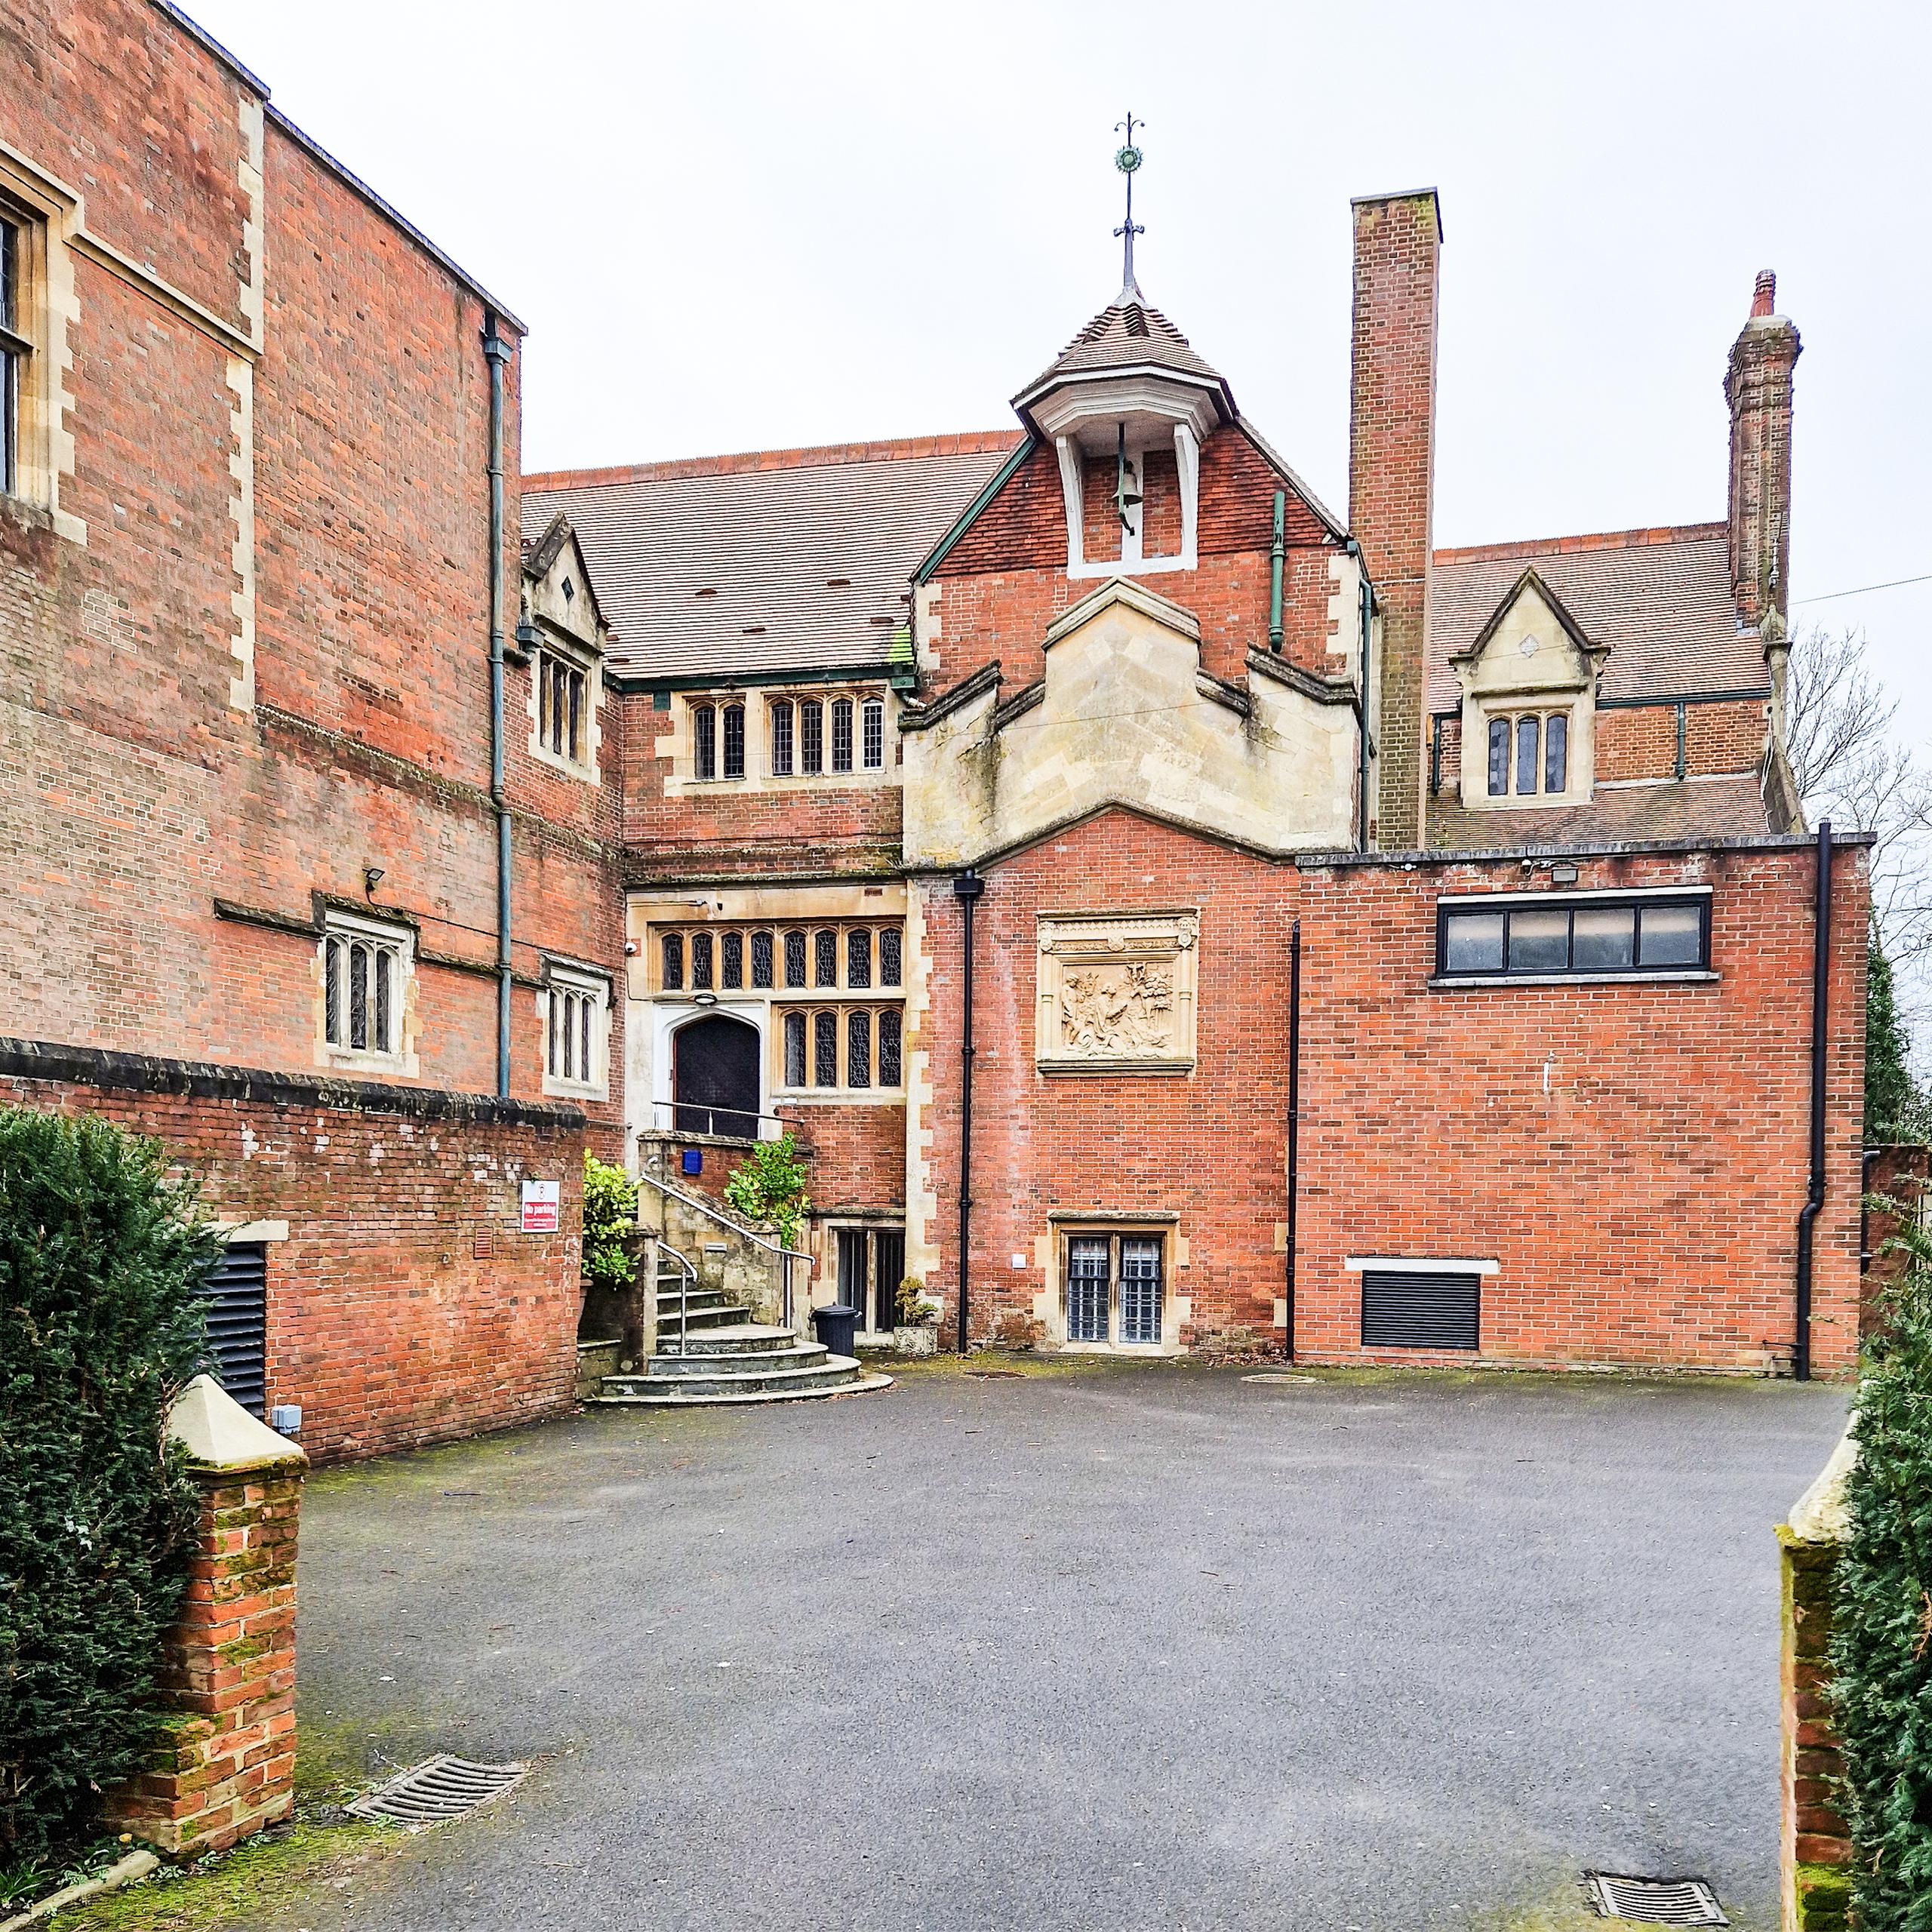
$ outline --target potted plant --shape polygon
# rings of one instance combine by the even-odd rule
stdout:
[[[905,1355],[931,1355],[936,1353],[937,1327],[940,1311],[937,1304],[926,1297],[922,1278],[909,1275],[901,1281],[897,1291],[894,1340],[895,1352]]]

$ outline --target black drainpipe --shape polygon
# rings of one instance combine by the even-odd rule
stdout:
[[[1300,920],[1297,915],[1291,924],[1288,1028],[1289,1078],[1287,1161],[1287,1215],[1285,1235],[1284,1358],[1291,1363],[1295,1357],[1301,998],[1302,940]]]
[[[963,912],[962,955],[964,985],[962,1027],[958,1217],[958,1266],[957,1306],[957,1349],[962,1357],[968,1352],[968,1297],[971,1208],[971,1142],[974,1043],[973,1010],[975,907],[986,887],[984,879],[970,868],[953,878],[953,888]]]
[[[1794,1365],[1795,1378],[1803,1382],[1810,1378],[1814,1254],[1816,1221],[1826,1198],[1826,1089],[1830,925],[1832,911],[1832,829],[1828,820],[1820,825],[1817,835],[1811,1036],[1811,1084],[1810,1127],[1810,1175],[1807,1198],[1798,1217],[1796,1292],[1796,1331]]]
[[[503,591],[505,507],[503,463],[503,371],[512,352],[493,312],[487,312],[482,346],[490,368],[489,441],[489,651],[491,719],[491,795],[496,815],[497,854],[497,1091],[500,1098],[510,1094],[512,991],[511,884],[511,823],[505,777],[505,675]]]

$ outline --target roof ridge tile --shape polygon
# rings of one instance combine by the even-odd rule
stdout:
[[[1727,524],[1719,521],[1675,526],[1651,526],[1611,531],[1437,549],[1432,552],[1432,563],[1441,565],[1561,555],[1595,550],[1639,547],[1712,539],[1727,535]]]
[[[875,461],[911,460],[938,456],[988,454],[1009,451],[1023,440],[1025,432],[1013,428],[725,454],[598,468],[535,472],[523,476],[521,486],[526,493],[540,494],[580,488],[808,468],[832,467]]]

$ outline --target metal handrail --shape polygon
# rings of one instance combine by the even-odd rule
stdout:
[[[771,1123],[783,1129],[793,1129],[800,1124],[795,1119],[742,1107],[712,1105],[673,1100],[651,1100],[654,1122],[657,1109],[667,1111],[671,1124],[664,1129],[653,1125],[652,1132],[666,1131],[675,1135],[681,1132],[712,1134],[722,1138],[757,1138],[737,1134],[720,1134],[714,1123],[719,1118]],[[676,1123],[678,1114],[695,1115],[702,1113],[715,1124],[703,1129],[680,1130]]]
[[[803,1260],[809,1268],[816,1269],[816,1260],[807,1251],[791,1250],[761,1235],[727,1215],[707,1199],[672,1185],[660,1177],[641,1170],[636,1179],[706,1215],[722,1226],[780,1257],[784,1326],[793,1326],[794,1315],[791,1263],[794,1260]]]
[[[681,1357],[688,1352],[688,1291],[697,1276],[696,1265],[672,1244],[660,1237],[654,1237],[657,1247],[670,1255],[680,1269],[679,1337],[676,1352]],[[651,1288],[654,1299],[657,1287],[654,1275]]]

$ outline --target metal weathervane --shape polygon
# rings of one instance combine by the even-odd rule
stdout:
[[[1142,165],[1144,156],[1134,139],[1137,127],[1144,128],[1144,122],[1139,122],[1130,112],[1124,122],[1116,125],[1116,131],[1124,132],[1125,141],[1115,154],[1115,165],[1126,177],[1126,215],[1124,224],[1113,231],[1115,238],[1124,238],[1124,269],[1121,299],[1142,299],[1134,267],[1134,238],[1145,231],[1133,219],[1132,192],[1134,175]]]
[[[1116,131],[1123,132],[1126,139],[1114,157],[1116,168],[1126,178],[1126,213],[1124,224],[1113,231],[1115,236],[1124,239],[1124,274],[1119,303],[1143,300],[1134,269],[1134,238],[1145,230],[1133,220],[1132,193],[1134,177],[1145,158],[1134,139],[1137,127],[1145,127],[1130,112],[1123,122],[1116,124]],[[1116,510],[1124,531],[1134,528],[1133,514],[1143,501],[1134,463],[1129,459],[1124,423],[1119,427],[1117,455]]]

